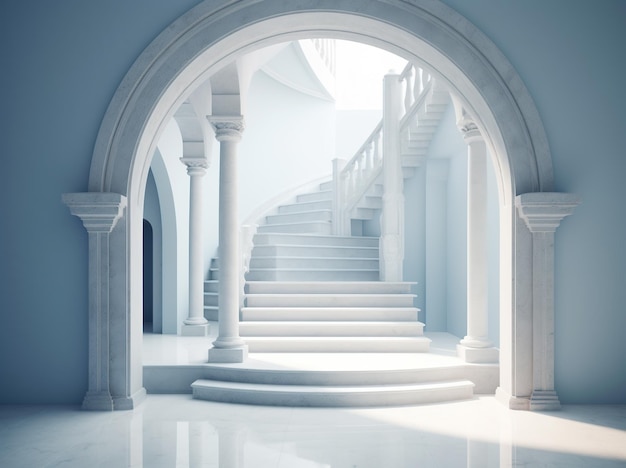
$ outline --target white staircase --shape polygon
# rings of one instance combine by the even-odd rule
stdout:
[[[332,236],[332,193],[330,183],[320,184],[318,191],[298,196],[294,202],[277,208],[277,214],[269,215],[254,237],[254,244],[246,277],[245,305],[241,311],[240,334],[247,343],[251,352],[428,352],[429,340],[423,336],[423,324],[419,322],[410,283],[388,283],[379,281],[378,238],[351,236]]]
[[[440,350],[430,354],[431,339],[423,335],[424,324],[419,321],[410,282],[379,282],[379,238],[333,234],[333,187],[340,187],[328,181],[313,192],[299,195],[292,203],[279,206],[257,229],[246,275],[244,304],[240,312],[240,335],[249,346],[250,362],[238,364],[209,364],[200,369],[202,376],[191,385],[194,398],[225,402],[290,406],[356,406],[417,404],[472,398],[475,386],[479,392],[494,392],[497,384],[497,365],[467,365],[456,358],[454,336],[443,356]],[[404,178],[411,177],[424,160],[430,142],[449,101],[449,96],[426,81],[411,81],[408,66],[403,75],[406,82],[405,114],[401,123],[401,164]],[[350,199],[348,208],[344,210],[350,220],[372,220],[381,214],[382,200],[380,145],[382,123],[342,171],[351,191],[341,188],[341,198]],[[217,320],[217,274],[219,266],[215,259],[205,289],[205,315],[210,320]],[[415,84],[415,100],[410,94]]]

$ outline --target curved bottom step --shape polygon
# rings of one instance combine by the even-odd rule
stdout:
[[[380,406],[399,406],[442,402],[469,399],[473,397],[474,384],[467,380],[430,383],[418,383],[389,385],[331,386],[279,385],[233,382],[199,379],[192,384],[193,398],[217,402],[274,406],[313,407],[357,407]]]

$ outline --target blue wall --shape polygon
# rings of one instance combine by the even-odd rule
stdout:
[[[87,384],[87,237],[80,223],[61,202],[61,193],[86,190],[91,152],[101,120],[119,81],[146,45],[173,20],[198,2],[189,0],[110,0],[106,2],[87,2],[79,0],[33,1],[4,0],[0,8],[0,55],[4,69],[0,76],[0,161],[0,377],[0,402],[80,402]],[[626,227],[622,179],[626,171],[623,139],[626,129],[623,111],[626,95],[623,84],[626,4],[620,1],[567,0],[510,2],[496,0],[445,0],[486,33],[503,51],[526,83],[543,119],[553,152],[556,190],[578,193],[584,202],[556,233],[556,386],[563,402],[626,402],[626,340],[622,339],[626,325],[626,248]]]

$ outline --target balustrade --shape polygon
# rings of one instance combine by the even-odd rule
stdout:
[[[346,162],[342,169],[334,171],[334,182],[336,187],[335,214],[335,233],[341,235],[349,235],[349,218],[351,212],[365,195],[382,173],[384,156],[383,147],[383,121],[382,119],[363,144],[350,160]],[[432,76],[421,68],[409,62],[398,77],[402,90],[402,102],[403,112],[401,116],[398,138],[402,135],[408,136],[410,132],[410,126],[416,121],[418,109],[425,103],[427,94],[431,87]],[[316,38],[314,42],[319,52],[323,47],[322,40]],[[346,219],[337,219],[341,217]]]

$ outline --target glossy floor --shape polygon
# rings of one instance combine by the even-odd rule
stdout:
[[[121,412],[84,412],[75,407],[35,406],[0,406],[0,466],[5,468],[22,467],[150,467],[290,468],[329,467],[340,468],[391,467],[470,467],[474,468],[518,466],[539,467],[626,467],[626,406],[565,406],[562,411],[549,413],[517,412],[507,410],[492,397],[478,397],[469,401],[432,405],[390,408],[344,409],[282,408],[222,404],[193,400],[187,395],[150,395],[137,410]]]

